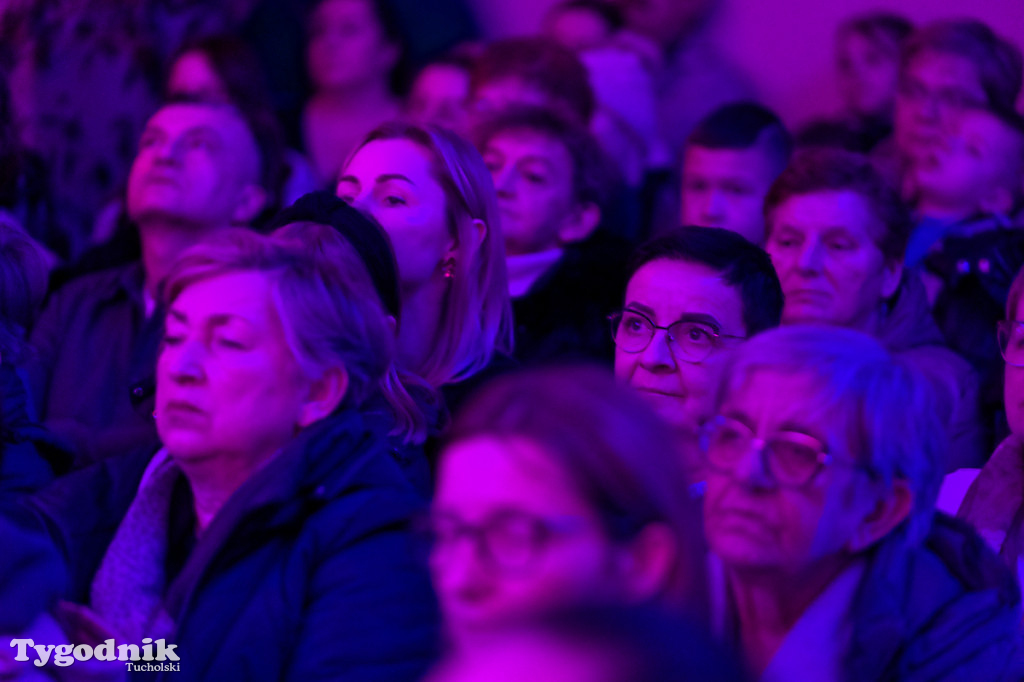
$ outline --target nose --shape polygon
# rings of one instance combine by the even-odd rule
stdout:
[[[765,442],[753,438],[745,454],[735,466],[733,474],[735,479],[750,487],[757,488],[768,488],[773,487],[774,481],[766,466]]]
[[[181,346],[164,348],[162,362],[166,363],[169,377],[177,383],[194,383],[202,381],[205,375],[203,367],[204,353],[199,343],[189,342],[182,342]]]
[[[453,541],[451,545],[440,551],[437,548],[431,558],[434,579],[439,591],[449,599],[464,603],[480,602],[486,599],[493,590],[493,585],[490,579],[490,573],[482,563],[479,550],[471,538],[463,536]]]
[[[515,193],[515,173],[513,169],[500,169],[492,173],[492,176],[497,193],[500,197],[512,197]]]
[[[815,239],[810,239],[804,243],[798,255],[797,264],[798,269],[802,272],[814,274],[820,272],[822,267],[822,256],[823,258],[822,246],[819,240]]]
[[[706,222],[718,224],[722,218],[724,206],[724,198],[722,192],[717,190],[713,190],[705,194],[702,215]]]
[[[645,349],[640,352],[640,365],[652,373],[662,373],[671,372],[677,369],[675,358],[669,344],[668,332],[664,330],[655,330],[654,335]]]

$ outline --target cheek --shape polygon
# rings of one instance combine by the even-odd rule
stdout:
[[[615,354],[614,365],[615,376],[621,380],[628,381],[635,371],[638,365],[638,360],[639,354],[627,353],[616,348]]]
[[[1007,366],[1005,372],[1005,406],[1012,433],[1024,435],[1024,368]]]

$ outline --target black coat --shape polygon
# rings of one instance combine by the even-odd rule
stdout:
[[[407,522],[424,504],[390,454],[385,436],[367,429],[360,414],[350,410],[311,427],[236,491],[197,541],[183,567],[165,593],[165,607],[177,626],[172,640],[180,658],[180,672],[166,673],[174,680],[417,680],[435,658],[439,617],[425,565],[415,557]],[[31,509],[51,535],[66,572],[49,581],[50,596],[84,602],[97,569],[118,526],[132,500],[150,456],[117,457],[66,477],[22,504],[20,517],[14,512],[0,523],[0,542],[7,533],[25,533],[24,509]],[[0,587],[0,610],[11,596]],[[0,559],[4,563],[19,561],[16,552]]]
[[[607,315],[621,307],[625,283],[625,264],[630,252],[629,243],[600,229],[584,242],[567,246],[560,261],[536,283],[525,296],[513,299],[515,330],[514,357],[525,365],[560,360],[591,360],[610,364],[615,354]]]

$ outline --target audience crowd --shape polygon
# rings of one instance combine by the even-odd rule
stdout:
[[[528,37],[480,42],[462,0],[233,0],[222,3],[29,3],[0,7],[0,680],[249,679],[632,682],[688,680],[977,681],[1024,680],[1024,118],[1018,105],[1024,76],[1021,47],[977,19],[951,18],[918,25],[891,11],[850,16],[835,32],[835,74],[843,109],[791,130],[705,37],[716,1],[561,0]]]

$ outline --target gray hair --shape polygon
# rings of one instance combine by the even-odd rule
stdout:
[[[809,415],[820,418],[827,426],[827,437],[868,468],[889,486],[896,478],[905,481],[913,492],[914,503],[905,525],[905,538],[910,545],[922,541],[928,533],[944,469],[945,442],[939,404],[927,379],[907,363],[893,355],[871,337],[856,331],[834,327],[795,325],[764,332],[742,345],[727,361],[716,397],[716,408],[755,371],[767,369],[810,377],[816,388],[815,395],[804,397]]]

